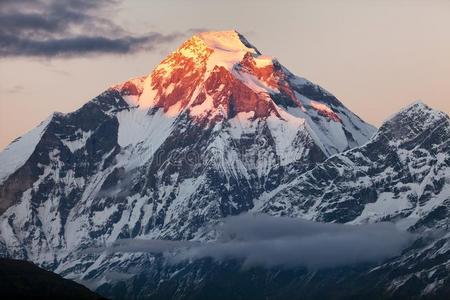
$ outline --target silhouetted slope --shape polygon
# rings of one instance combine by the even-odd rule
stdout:
[[[106,299],[96,294],[85,287],[73,281],[65,279],[58,275],[40,268],[29,262],[25,261],[9,259],[0,259],[0,291],[2,299],[63,299],[67,300],[72,299]]]

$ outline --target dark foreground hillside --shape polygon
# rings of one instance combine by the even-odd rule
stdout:
[[[62,299],[66,300],[73,299],[105,299],[79,284],[70,280],[65,279],[58,275],[40,268],[29,262],[25,261],[9,259],[0,259],[0,283],[1,299]]]

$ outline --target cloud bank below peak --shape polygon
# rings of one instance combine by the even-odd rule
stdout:
[[[175,264],[205,258],[211,258],[217,261],[231,260],[235,259],[243,262],[246,267],[256,266],[271,267],[306,267],[314,269],[329,268],[366,263],[378,263],[398,255],[416,239],[415,235],[397,229],[394,224],[386,223],[359,225],[349,225],[320,223],[291,218],[244,214],[239,216],[229,217],[222,220],[221,224],[211,229],[217,233],[218,240],[211,242],[126,239],[117,241],[102,251],[109,253],[124,252],[137,252],[164,253],[170,262]]]

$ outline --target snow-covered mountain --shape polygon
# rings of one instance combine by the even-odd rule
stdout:
[[[385,286],[393,292],[398,289],[406,290],[414,288],[419,295],[445,289],[450,281],[450,118],[446,114],[434,110],[420,102],[407,107],[385,122],[369,142],[363,146],[335,155],[292,181],[261,197],[255,210],[274,215],[284,215],[322,221],[355,224],[387,221],[396,223],[399,227],[417,234],[425,234],[423,240],[403,255],[377,268]],[[432,241],[425,241],[431,234],[436,235]]]
[[[103,289],[104,294],[112,295],[104,289],[110,282],[130,280],[114,272],[145,266],[154,270],[153,276],[175,277],[177,270],[161,269],[161,262],[153,256],[143,253],[108,254],[85,251],[95,246],[123,239],[207,239],[204,229],[223,217],[249,211],[331,222],[356,223],[392,220],[413,231],[442,228],[447,215],[446,204],[449,196],[448,117],[421,104],[413,105],[386,122],[371,140],[376,129],[351,112],[335,97],[320,87],[291,73],[274,58],[264,56],[241,35],[234,31],[201,33],[193,36],[167,57],[147,76],[132,79],[112,87],[74,112],[67,114],[56,113],[27,134],[11,143],[0,155],[0,255],[30,260],[63,275]],[[195,268],[186,272],[198,272]]]
[[[258,209],[272,214],[276,213],[328,222],[350,223],[360,223],[401,220],[405,228],[427,226],[438,228],[445,226],[446,214],[438,213],[450,198],[450,120],[446,114],[432,109],[419,101],[406,108],[385,122],[367,144],[336,155],[285,185],[281,185],[268,196],[261,197]],[[265,202],[264,198],[271,198]],[[429,215],[436,215],[432,219]]]
[[[365,143],[375,130],[341,104],[336,98],[319,87],[292,74],[274,59],[263,56],[236,31],[205,33],[195,35],[160,63],[149,76],[131,80],[111,88],[72,114],[55,114],[32,131],[14,142],[1,153],[1,206],[3,217],[2,237],[8,251],[22,251],[26,257],[38,261],[43,260],[40,248],[48,250],[44,261],[58,259],[57,249],[72,250],[100,238],[107,241],[140,235],[177,238],[192,238],[198,228],[209,220],[248,210],[253,206],[253,200],[263,192],[272,190],[288,178],[311,168],[331,155]],[[30,231],[33,222],[37,226]]]

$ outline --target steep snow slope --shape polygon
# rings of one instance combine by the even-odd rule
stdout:
[[[1,167],[0,172],[0,184],[11,174],[21,167],[31,155],[35,149],[35,148],[52,117],[50,117],[44,121],[35,128],[30,131],[23,136],[15,140],[11,143],[1,152],[0,157],[0,163]]]

